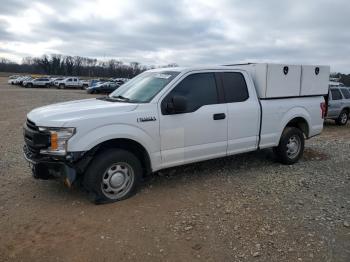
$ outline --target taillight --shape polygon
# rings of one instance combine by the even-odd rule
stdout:
[[[324,119],[326,114],[326,103],[325,102],[321,102],[320,105],[321,111],[321,115],[322,119]]]

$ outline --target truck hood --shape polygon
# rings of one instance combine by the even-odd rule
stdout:
[[[69,126],[74,127],[74,121],[76,120],[87,119],[98,116],[102,116],[110,114],[116,115],[122,113],[132,111],[138,106],[138,104],[128,103],[122,102],[108,101],[92,98],[94,99],[89,99],[79,100],[55,104],[37,108],[33,110],[27,114],[28,119],[34,122],[38,126],[54,127],[58,127]]]

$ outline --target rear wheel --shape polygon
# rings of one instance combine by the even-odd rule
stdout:
[[[121,149],[108,149],[95,157],[89,167],[83,179],[83,185],[88,191],[92,202],[96,204],[100,204],[114,202],[128,198],[134,194],[142,176],[142,168],[139,159],[133,154],[128,151]]]
[[[296,163],[302,157],[304,149],[304,145],[305,141],[304,136],[301,130],[297,128],[293,127],[286,127],[281,136],[280,141],[278,146],[274,148],[274,152],[279,161],[284,164],[290,165]]]
[[[65,87],[65,85],[63,84],[59,84],[58,88],[59,86],[59,89],[64,89]]]
[[[33,88],[33,84],[31,83],[30,83],[26,85],[26,87],[31,88]]]
[[[348,121],[349,115],[349,113],[345,110],[343,110],[340,114],[338,118],[336,120],[336,124],[341,125],[346,125]]]

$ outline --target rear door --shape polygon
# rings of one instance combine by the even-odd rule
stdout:
[[[72,78],[68,78],[65,83],[66,86],[68,87],[72,87],[73,85],[73,79]]]
[[[254,94],[249,94],[246,80],[244,75],[240,72],[224,72],[220,73],[222,84],[224,88],[225,100],[227,104],[228,116],[228,144],[227,153],[228,155],[237,153],[250,151],[256,149],[257,147],[259,131],[259,127],[260,111],[257,98]]]
[[[38,79],[37,78],[37,82],[36,85],[39,86],[43,86],[44,84],[44,79],[42,78]]]
[[[166,167],[219,157],[226,155],[227,143],[227,105],[222,101],[217,84],[218,79],[214,72],[200,72],[196,73],[188,73],[162,100],[159,108],[161,141],[161,148],[162,166]],[[185,97],[187,101],[186,111],[180,113],[168,113],[166,109],[167,105],[175,95]]]
[[[342,102],[343,98],[341,93],[339,89],[337,88],[331,88],[330,91],[330,97],[328,105],[328,112],[327,117],[338,117],[341,111],[342,107]]]
[[[42,86],[46,86],[49,82],[49,79],[48,78],[44,78],[42,82]]]
[[[346,88],[341,88],[341,91],[344,98],[343,103],[343,108],[347,107],[348,109],[350,106],[350,89]]]
[[[72,86],[75,87],[75,88],[79,86],[79,82],[77,78],[73,78],[73,81]]]

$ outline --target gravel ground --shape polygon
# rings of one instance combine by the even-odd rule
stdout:
[[[307,141],[304,158],[297,165],[285,166],[276,163],[270,149],[163,171],[144,183],[138,193],[132,198],[118,203],[99,206],[92,205],[85,194],[77,189],[68,189],[62,184],[55,181],[39,181],[32,178],[28,167],[22,156],[22,127],[27,112],[35,107],[56,102],[90,97],[80,90],[28,89],[8,86],[5,78],[0,78],[0,243],[0,261],[7,261],[298,261],[350,261],[350,125],[339,127],[328,121],[322,135]]]

